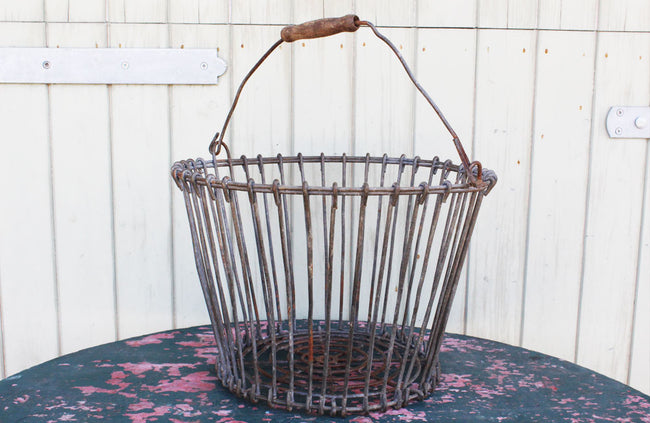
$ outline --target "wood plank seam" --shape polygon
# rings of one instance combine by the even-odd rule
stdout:
[[[600,34],[595,30],[594,64],[593,67],[593,86],[591,110],[591,125],[589,137],[589,150],[586,193],[585,200],[585,209],[583,223],[583,246],[578,299],[578,304],[576,320],[576,330],[573,362],[577,364],[578,360],[582,307],[584,288],[584,281],[586,261],[586,255],[585,244],[586,246],[590,206],[591,177],[593,169],[592,162],[593,147],[595,134],[595,128],[596,102],[597,98],[595,91],[597,71],[598,71],[598,59],[600,39]],[[598,16],[599,11],[597,11],[597,20]]]
[[[4,379],[6,376],[6,362],[5,339],[5,329],[3,309],[2,304],[3,299],[0,293],[0,378]],[[2,284],[2,280],[0,277],[0,287]]]
[[[62,353],[62,345],[60,301],[59,270],[57,257],[56,236],[56,212],[55,207],[54,190],[53,147],[52,142],[53,127],[51,107],[52,97],[52,88],[51,84],[47,84],[46,98],[47,108],[47,120],[48,124],[47,131],[47,136],[49,176],[49,202],[50,212],[51,242],[54,290],[54,301],[56,321],[56,350],[59,357]],[[46,21],[44,25],[44,35],[45,45],[49,47],[48,30],[48,24]]]
[[[648,198],[646,196],[648,181],[650,178],[650,150],[647,143],[646,144],[645,180],[644,178],[643,185],[642,208],[640,218],[640,227],[638,243],[637,264],[636,269],[634,302],[633,306],[631,334],[629,342],[629,352],[627,360],[627,374],[625,383],[629,385],[630,383],[632,368],[633,351],[634,344],[638,302],[641,273],[643,242],[643,237],[646,213],[648,212],[647,207]]]
[[[526,312],[525,302],[527,292],[530,240],[531,216],[531,202],[533,183],[533,170],[535,129],[537,121],[535,110],[537,94],[538,64],[538,54],[540,47],[540,34],[539,30],[535,30],[535,50],[533,60],[534,75],[533,76],[533,92],[531,108],[531,132],[530,141],[531,145],[529,157],[528,184],[528,198],[526,222],[526,236],[524,258],[521,305],[521,317],[519,338],[518,345],[523,345],[524,332],[525,328],[525,310]]]
[[[481,31],[475,29],[475,53],[474,62],[475,66],[474,71],[473,113],[472,126],[472,137],[470,149],[474,158],[475,156],[477,141],[477,110],[478,106],[477,99],[479,59],[479,47]],[[463,304],[463,311],[462,322],[463,334],[467,334],[468,307],[469,301],[470,267],[472,264],[472,256],[474,253],[473,245],[470,243],[466,259],[465,260],[467,270],[465,273],[465,286],[466,286],[464,298],[462,298]],[[478,8],[480,2],[477,0],[476,4],[477,10],[475,18],[475,23],[478,28],[479,19]],[[454,300],[458,303],[461,299],[459,298]]]
[[[108,109],[108,132],[110,163],[109,169],[110,185],[111,223],[111,246],[113,270],[113,310],[115,318],[114,325],[115,340],[121,339],[120,328],[120,316],[118,303],[119,293],[119,289],[117,275],[117,256],[116,233],[115,210],[116,206],[115,201],[116,190],[114,180],[115,171],[114,152],[114,138],[112,129],[114,124],[113,89],[112,85],[107,85]],[[108,20],[109,6],[109,0],[106,0],[106,12],[107,20],[105,24],[106,28],[106,37],[107,45],[110,41],[112,25]]]
[[[172,328],[177,329],[177,315],[176,278],[175,265],[174,234],[173,223],[169,223],[169,243],[170,271],[170,282],[171,322]],[[168,161],[170,164],[174,162],[173,151],[173,115],[172,111],[173,105],[173,90],[171,84],[167,86],[167,110],[168,128],[167,132],[168,152]],[[173,197],[176,193],[172,181],[168,181],[169,199],[168,205],[170,222],[174,222],[174,216]],[[167,41],[167,47],[173,48],[172,43],[170,19],[170,0],[166,0]]]

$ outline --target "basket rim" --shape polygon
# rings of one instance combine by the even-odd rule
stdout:
[[[318,185],[309,185],[306,180],[302,186],[284,184],[276,179],[272,183],[258,182],[251,177],[245,182],[234,180],[227,176],[219,179],[213,174],[205,174],[204,169],[215,168],[215,160],[206,160],[201,158],[176,161],[171,168],[171,175],[180,189],[187,184],[195,184],[201,186],[209,186],[213,189],[219,188],[226,192],[230,190],[254,193],[274,193],[294,195],[329,195],[354,196],[365,195],[369,196],[390,195],[442,194],[471,192],[483,192],[487,194],[495,184],[497,179],[493,171],[483,168],[484,179],[488,187],[477,187],[468,182],[453,183],[445,178],[451,172],[464,173],[463,167],[452,163],[451,160],[441,161],[437,156],[429,160],[418,157],[408,158],[404,155],[399,157],[377,156],[348,156],[344,154],[337,156],[304,156],[300,153],[295,156],[286,156],[265,157],[258,155],[254,158],[249,158],[243,155],[238,159],[229,158],[216,160],[216,168],[223,168],[256,166],[260,167],[273,164],[298,163],[300,167],[304,163],[337,163],[366,164],[380,164],[419,167],[429,167],[434,175],[440,170],[446,173],[443,184],[430,185],[425,181],[413,186],[371,186],[366,183],[360,186],[339,186],[335,184],[328,186]]]

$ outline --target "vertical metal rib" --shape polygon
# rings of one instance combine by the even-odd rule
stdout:
[[[436,356],[435,345],[444,328],[439,325],[439,320],[444,306],[445,298],[451,290],[451,277],[453,264],[458,245],[459,233],[461,229],[461,225],[460,221],[463,217],[467,198],[467,193],[453,194],[452,198],[459,197],[456,202],[449,225],[448,236],[446,243],[450,242],[452,232],[453,234],[453,241],[447,245],[445,253],[449,252],[446,266],[446,270],[436,308],[428,341],[425,349],[426,365],[421,374],[421,384],[431,383],[430,377],[435,369],[436,364],[433,359]],[[441,262],[440,267],[444,266]]]
[[[253,335],[252,330],[254,329],[257,335],[261,335],[259,331],[260,323],[259,312],[253,282],[253,277],[250,264],[243,226],[243,221],[240,210],[238,196],[236,192],[230,191],[231,195],[231,205],[233,220],[233,224],[235,227],[235,232],[238,245],[240,260],[242,264],[242,274],[244,282],[245,290],[250,296],[247,304],[250,316],[251,326],[251,335]],[[242,155],[242,165],[247,176],[248,174],[248,161],[246,157]],[[256,326],[253,322],[253,311],[254,314]]]
[[[374,247],[373,254],[373,261],[372,272],[370,282],[371,283],[370,290],[370,294],[368,300],[368,311],[367,322],[371,321],[373,307],[375,284],[376,286],[376,275],[378,256],[378,252],[380,233],[380,226],[382,214],[383,196],[378,196],[378,207]],[[383,187],[385,182],[385,177],[387,162],[387,156],[385,153],[382,158],[380,181],[380,187]]]
[[[236,241],[242,268],[242,274],[245,294],[247,300],[246,304],[249,318],[245,323],[247,330],[247,335],[246,343],[252,343],[253,357],[254,384],[252,394],[259,394],[259,385],[260,383],[257,348],[257,339],[260,334],[259,332],[260,322],[252,285],[250,267],[243,232],[243,228],[238,203],[237,195],[234,191],[230,191],[230,202]],[[257,321],[257,325],[253,320],[253,313]]]
[[[310,202],[308,188],[308,184],[303,181],[303,198],[307,248],[308,294],[308,366],[308,391],[305,405],[307,409],[311,408],[313,381],[314,349],[313,320],[313,286],[314,282],[313,277],[313,241]]]
[[[285,275],[287,302],[287,315],[289,346],[289,369],[290,375],[289,384],[289,388],[287,392],[287,409],[291,410],[293,406],[294,386],[294,343],[293,339],[295,318],[294,314],[295,312],[292,286],[292,276],[291,263],[289,253],[289,242],[285,224],[285,217],[286,211],[284,199],[279,191],[280,182],[277,179],[273,181],[273,192],[277,209],[280,232],[281,243],[283,254],[283,260]]]
[[[363,253],[366,209],[369,189],[367,182],[363,184],[363,192],[360,203],[360,212],[358,226],[356,252],[354,269],[353,290],[350,313],[349,330],[347,353],[342,402],[342,416],[346,414],[350,369],[352,358],[352,350],[354,342],[354,334],[357,324],[361,277],[363,261]]]
[[[414,236],[419,206],[419,202],[415,202],[410,220],[407,224],[408,233],[401,260],[397,296],[393,318],[389,346],[386,355],[383,387],[381,396],[386,398],[386,387],[390,371],[393,351],[395,344],[395,340],[399,330],[397,326],[403,293],[404,285],[410,252]],[[399,402],[401,393],[399,385],[395,391],[396,401]]]
[[[217,346],[221,352],[218,358],[218,372],[222,377],[229,374],[232,374],[233,370],[230,365],[222,337],[223,329],[220,319],[221,311],[217,303],[215,305],[216,296],[210,289],[211,282],[212,278],[208,274],[206,268],[210,267],[209,258],[201,247],[201,243],[198,238],[202,233],[202,229],[200,223],[198,226],[194,216],[194,211],[199,217],[199,213],[193,205],[191,199],[196,199],[196,195],[191,195],[189,190],[196,189],[196,186],[191,186],[186,183],[183,191],[185,204],[189,222],[191,235],[193,243],[195,260],[202,290],[208,308]]]
[[[207,232],[214,271],[214,275],[216,278],[216,284],[211,274],[209,264],[206,266],[208,279],[210,282],[207,287],[207,291],[211,297],[212,307],[219,310],[214,317],[220,327],[219,333],[226,333],[227,338],[222,340],[222,344],[227,343],[230,350],[233,344],[227,336],[230,332],[230,322],[228,316],[226,299],[223,291],[221,277],[218,267],[219,254],[214,241],[215,228],[218,232],[219,227],[213,228],[209,205],[213,205],[206,195],[202,187],[195,183],[193,188],[201,200],[205,225],[205,232]],[[218,297],[221,305],[220,308],[215,291],[215,283],[218,290]],[[205,240],[202,233],[200,240],[203,246],[205,246]],[[230,355],[223,353],[223,358],[230,361]],[[200,225],[201,219],[197,208],[197,220]],[[206,258],[208,258],[207,248],[204,248]],[[230,366],[234,366],[234,356]],[[211,190],[210,185],[205,190]],[[211,216],[216,219],[214,212]]]
[[[295,311],[295,282],[293,270],[293,265],[292,232],[292,226],[290,225],[289,214],[289,209],[287,205],[287,199],[285,195],[281,195],[281,199],[284,212],[284,227],[288,234],[286,238],[286,250],[283,255],[287,259],[288,263],[288,273],[289,288],[291,291],[291,300],[290,307]],[[280,184],[284,186],[286,184],[285,180],[284,163],[282,154],[277,154],[280,177]],[[292,313],[292,323],[295,327],[295,313]]]
[[[216,191],[218,205],[217,210],[218,223],[220,228],[220,237],[218,237],[219,247],[226,272],[231,302],[232,324],[231,329],[234,333],[236,347],[240,368],[239,378],[236,378],[236,386],[233,388],[239,393],[246,389],[246,385],[245,370],[243,354],[243,345],[240,330],[240,325],[237,308],[235,289],[236,286],[242,306],[242,314],[244,314],[244,321],[246,321],[245,310],[237,273],[233,267],[234,258],[230,234],[227,225],[228,221],[226,215],[224,203],[229,194]],[[227,189],[227,177],[225,177],[221,184]]]
[[[436,333],[436,338],[432,350],[432,361],[437,362],[437,356],[441,343],[445,327],[448,319],[452,301],[455,293],[465,257],[466,257],[470,239],[475,225],[478,212],[483,197],[482,193],[475,192],[471,194],[470,205],[467,212],[457,252],[453,265],[453,273],[450,278],[450,288],[445,292],[446,296],[439,318],[436,322],[440,329]]]
[[[265,219],[266,223],[268,244],[269,246],[269,252],[273,282],[275,301],[276,322],[282,322],[282,316],[280,302],[280,293],[278,285],[278,281],[273,244],[273,238],[271,230],[270,214],[267,196],[268,194],[264,193],[262,194],[264,205]],[[258,165],[262,183],[266,185],[263,157],[258,154]],[[278,328],[274,328],[276,331]]]
[[[422,192],[417,199],[417,204],[423,204],[414,251],[412,258],[409,281],[405,303],[406,304],[401,325],[403,333],[405,334],[406,338],[400,370],[397,383],[397,389],[403,390],[402,401],[402,405],[409,399],[409,379],[404,380],[405,369],[406,369],[414,334],[413,332],[419,304],[418,298],[421,293],[422,283],[419,284],[413,310],[410,310],[409,304],[414,276],[417,262],[419,254],[418,253],[426,216],[428,203],[428,184],[422,182]],[[412,360],[418,359],[418,349],[414,347],[413,351]],[[409,312],[411,312],[411,324],[407,328],[406,323]],[[414,219],[417,219],[417,213],[414,213]]]
[[[340,272],[339,295],[339,329],[343,330],[343,307],[345,287],[345,249],[346,245],[345,240],[346,227],[345,223],[346,219],[345,196],[341,196],[341,241],[340,248],[341,252],[340,257]],[[347,157],[344,152],[342,156],[341,169],[342,167],[342,187],[346,188],[346,176],[347,168],[346,170]]]
[[[454,211],[454,220],[450,229],[450,233],[454,232],[453,239],[449,248],[448,260],[445,272],[444,280],[434,319],[434,324],[431,331],[431,338],[427,350],[427,354],[430,354],[432,348],[435,343],[433,340],[438,338],[438,332],[445,330],[440,325],[440,317],[444,307],[445,300],[450,290],[451,277],[454,271],[453,267],[459,244],[459,238],[461,234],[462,226],[461,221],[465,215],[465,209],[467,201],[467,193],[462,193],[459,200],[457,201],[456,208],[460,207],[460,211]]]
[[[419,306],[423,303],[422,298],[422,292],[432,249],[432,243],[436,232],[438,220],[443,202],[443,194],[437,195],[425,250],[425,254],[420,275],[416,296],[420,300],[415,302],[411,322],[411,328],[410,333],[413,333],[413,328],[416,322]],[[426,307],[421,326],[417,333],[417,339],[413,350],[418,354],[414,354],[405,377],[405,381],[410,381],[411,376],[415,363],[419,359],[418,355],[426,333],[427,323],[430,317],[433,303],[437,289],[439,277],[441,272],[438,272],[434,279],[429,300]],[[427,388],[421,386],[420,389],[428,392]]]
[[[325,337],[323,369],[323,375],[319,408],[319,412],[323,414],[325,409],[329,368],[330,345],[331,337],[331,299],[333,279],[333,265],[334,243],[335,232],[336,212],[338,205],[338,188],[335,182],[332,187],[332,195],[330,215],[329,236],[329,241],[328,258],[326,270],[325,291]]]
[[[237,361],[235,358],[234,346],[236,345],[233,329],[235,326],[230,316],[229,310],[222,281],[220,274],[217,270],[217,250],[221,258],[221,262],[225,271],[225,277],[227,285],[225,288],[228,292],[231,302],[230,310],[235,306],[233,302],[233,298],[230,293],[230,275],[226,269],[225,259],[227,260],[224,249],[224,242],[222,237],[224,230],[219,222],[217,207],[214,201],[210,201],[210,208],[214,221],[215,227],[217,231],[217,239],[218,247],[213,254],[215,262],[215,273],[217,277],[217,285],[223,312],[223,319],[225,335],[225,340],[227,341],[230,358],[234,373],[236,374]],[[217,202],[219,197],[222,193],[218,191],[214,193]],[[228,383],[229,387],[232,384]]]
[[[391,273],[394,254],[394,245],[396,233],[396,226],[399,209],[399,197],[397,197],[394,207],[394,211],[393,222],[391,230],[390,251],[388,258],[387,281],[385,289],[381,320],[381,333],[383,334],[385,330],[385,318],[387,310],[387,302],[389,294]],[[401,182],[401,178],[405,168],[405,162],[404,164],[405,154],[400,157],[399,167],[396,184],[399,186]]]
[[[420,226],[416,241],[415,254],[413,254],[413,260],[409,264],[407,268],[409,275],[407,286],[407,293],[405,299],[405,303],[402,323],[401,325],[402,331],[405,326],[410,310],[410,302],[413,279],[413,275],[418,257],[417,254],[422,232],[422,226]],[[419,156],[416,156],[413,162],[410,182],[410,186],[413,187],[415,183],[415,176],[419,167]],[[422,197],[421,196],[409,196],[409,203],[407,211],[407,221],[411,218],[412,206],[413,201],[418,201]]]
[[[325,272],[324,277],[327,278],[327,269],[329,265],[328,244],[328,236],[327,213],[327,203],[326,196],[324,195],[320,197],[322,197],[322,207],[323,239],[323,245],[324,247],[323,252],[324,266]],[[321,186],[326,187],[325,168],[325,157],[323,153],[321,153],[320,158],[321,158],[320,165],[321,182]]]
[[[368,400],[370,380],[373,370],[375,337],[377,326],[377,322],[384,272],[390,236],[390,231],[394,207],[397,201],[399,189],[399,185],[395,184],[392,186],[396,194],[390,196],[386,213],[386,219],[384,233],[377,288],[375,294],[372,316],[368,323],[370,328],[369,359],[369,364],[364,385],[364,401],[363,406],[364,410],[368,411]],[[385,397],[380,398],[382,402],[381,406],[383,410],[386,407]],[[389,285],[389,279],[385,282]]]
[[[271,284],[262,231],[258,204],[254,190],[254,183],[253,179],[249,179],[248,188],[249,186],[249,200],[251,207],[258,257],[260,269],[260,274],[267,319],[267,326],[271,339],[272,378],[270,392],[270,398],[277,398],[277,348],[275,324]]]

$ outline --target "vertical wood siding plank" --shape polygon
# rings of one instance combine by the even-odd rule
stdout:
[[[229,2],[226,0],[169,0],[169,23],[228,23],[229,15]]]
[[[585,239],[585,252],[577,358],[578,363],[621,381],[626,381],[633,314],[643,194],[647,141],[638,139],[610,140],[603,124],[610,105],[648,104],[650,97],[650,59],[650,34],[600,33],[596,70],[594,107],[589,198]]]
[[[108,0],[108,22],[135,23],[163,23],[167,21],[167,2],[156,0]]]
[[[367,20],[378,26],[414,26],[416,21],[416,4],[414,0],[402,1],[393,1],[387,0],[383,1],[365,0],[358,0],[356,3],[356,9],[355,13],[363,20]]]
[[[476,101],[475,146],[474,158],[481,161],[484,167],[495,170],[499,178],[499,183],[483,204],[472,241],[472,248],[469,260],[468,333],[513,344],[518,344],[521,318],[521,302],[524,279],[526,232],[528,210],[530,159],[536,34],[532,31],[478,30]]]
[[[169,159],[168,87],[163,86],[121,85],[112,87],[111,96],[115,238],[118,320],[119,337],[123,338],[143,333],[169,328],[172,324],[172,291]],[[167,47],[168,30],[166,25],[112,25],[109,43],[111,47]]]
[[[419,1],[417,7],[417,25],[420,27],[474,27],[476,23],[477,0],[457,0],[452,2],[428,1]]]
[[[44,20],[48,22],[68,22],[69,10],[68,6],[69,4],[69,0],[44,0]]]
[[[418,29],[417,67],[416,74],[420,82],[440,108],[459,136],[469,157],[473,157],[471,149],[473,130],[473,117],[476,35],[476,29]],[[414,141],[414,153],[423,158],[431,158],[438,155],[442,161],[450,159],[456,164],[460,161],[449,134],[424,98],[418,95],[416,99]],[[465,273],[468,266],[464,266],[447,327],[450,332],[464,332],[464,327],[466,278]]]
[[[169,9],[168,18],[170,23],[199,23],[199,4],[200,0],[168,0],[169,4]]]
[[[240,0],[232,2],[232,23],[257,24],[285,24],[289,23],[291,14],[291,2],[284,0],[266,0],[262,2],[253,0]]]
[[[628,383],[633,387],[647,394],[650,394],[650,211],[650,149],[647,148],[644,203],[643,229],[639,246],[639,262],[637,278],[637,291],[635,301],[635,311],[631,358]]]
[[[358,155],[369,153],[373,156],[380,156],[385,153],[392,157],[398,157],[402,154],[412,155],[414,97],[415,89],[401,65],[390,49],[369,30],[363,28],[357,33],[356,48],[356,71],[355,88],[356,92],[355,119],[355,140],[353,152]],[[399,28],[382,28],[381,32],[390,39],[400,51],[410,67],[414,68],[415,30]]]
[[[537,24],[537,20],[538,0],[478,0],[478,18],[480,28],[535,28]]]
[[[207,148],[214,134],[220,127],[230,105],[230,78],[225,75],[219,79],[218,85],[194,86],[171,86],[171,95],[172,161],[189,158],[209,157]],[[175,321],[177,326],[185,327],[209,322],[205,304],[197,275],[186,211],[182,195],[175,185],[170,181],[172,185],[174,273],[175,293]],[[230,51],[229,31],[227,26],[181,25],[171,25],[171,48],[216,48],[220,57],[232,66]]]
[[[575,326],[578,313],[585,205],[587,186],[591,107],[592,99],[595,35],[591,33],[540,31],[537,58],[537,76],[530,207],[526,294],[524,301],[524,326],[521,341],[526,348],[544,351],[568,360],[573,359],[576,333]]]
[[[10,375],[35,364],[55,357],[58,352],[58,332],[52,220],[51,207],[51,186],[47,87],[42,85],[0,84],[0,126],[3,140],[0,144],[0,156],[5,158],[5,170],[9,176],[1,179],[0,187],[3,197],[0,212],[0,296],[2,300],[2,317],[6,375]],[[3,47],[41,47],[45,45],[44,24],[1,23],[0,28],[0,37]]]
[[[354,0],[294,0],[293,5],[293,22],[294,24],[326,17],[334,17],[346,15],[354,12]],[[365,18],[360,15],[361,20]]]
[[[291,152],[291,71],[290,44],[283,44],[269,57],[248,82],[241,96],[226,136],[226,140],[233,140],[229,144],[234,157],[242,155],[253,158],[258,154],[265,156],[274,156],[279,153],[287,154]],[[280,38],[278,26],[261,27],[257,26],[234,26],[232,34],[233,40],[232,63],[231,70],[234,85],[233,89],[237,88],[244,77],[269,47]],[[315,102],[320,101],[314,97]]]
[[[108,91],[105,85],[53,85],[50,89],[50,114],[52,122],[52,160],[58,279],[61,327],[61,352],[67,353],[91,346],[115,340],[112,237],[111,226],[112,210],[111,199],[110,152],[108,110]],[[106,33],[104,24],[49,24],[48,29],[48,45],[67,47],[106,47]],[[79,326],[83,320],[88,323]]]
[[[324,0],[294,0],[292,6],[292,16],[293,20],[292,24],[296,24],[302,22],[321,18],[325,17],[324,8]]]
[[[599,22],[598,28],[603,31],[650,31],[650,3],[645,0],[600,0]]]
[[[539,28],[548,29],[569,29],[592,30],[597,29],[598,4],[598,0],[539,0]]]
[[[69,13],[68,20],[71,22],[104,22],[106,18],[106,0],[69,0]]]
[[[19,1],[5,0],[0,3],[0,21],[20,22],[21,21],[42,21],[44,17],[44,13],[43,0],[23,0]]]
[[[198,0],[199,16],[199,23],[229,23],[230,7],[230,2],[227,0],[221,0],[217,1],[213,0]]]
[[[331,155],[351,151],[352,134],[351,130],[352,100],[353,87],[352,82],[352,66],[353,36],[349,34],[339,34],[327,38],[297,41],[293,43],[294,55],[294,122],[295,152],[300,151],[304,154],[319,154],[325,145]]]

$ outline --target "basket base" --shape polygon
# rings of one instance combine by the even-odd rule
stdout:
[[[401,407],[410,401],[423,399],[431,393],[437,384],[438,366],[437,361],[432,369],[425,369],[426,357],[422,350],[415,352],[413,342],[407,349],[407,344],[397,336],[391,350],[390,343],[390,330],[374,337],[374,343],[368,331],[355,331],[351,346],[349,342],[349,332],[345,330],[331,330],[328,344],[325,331],[316,326],[313,333],[312,356],[310,361],[310,337],[307,329],[293,330],[293,355],[288,331],[277,331],[274,346],[269,336],[255,340],[256,354],[250,341],[246,343],[242,356],[245,370],[245,383],[228,383],[221,377],[223,385],[238,396],[255,402],[264,401],[272,407],[289,410],[300,409],[321,414],[342,415],[380,410],[390,407]],[[427,380],[422,381],[423,372],[431,373]],[[344,377],[349,368],[348,378]],[[275,355],[275,367],[273,361]]]

